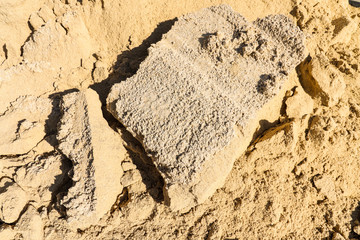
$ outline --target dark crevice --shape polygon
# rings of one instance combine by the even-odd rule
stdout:
[[[68,31],[68,27],[67,29],[61,22],[60,25],[65,31],[65,35],[67,35],[69,30]]]
[[[4,155],[0,155],[0,160],[3,159],[8,159],[19,158],[23,156],[26,156],[29,152],[22,154],[12,154]]]
[[[52,207],[53,208],[58,211],[61,216],[66,216],[66,209],[62,206],[60,204],[60,199],[61,199],[67,194],[69,189],[73,186],[73,182],[68,173],[73,167],[72,161],[68,159],[63,155],[62,154],[61,163],[60,169],[62,173],[56,176],[55,177],[54,183],[49,189],[51,193],[51,201],[49,205],[47,207],[49,213]]]
[[[305,140],[308,141],[309,139],[309,133],[310,129],[312,126],[314,120],[316,120],[317,116],[315,115],[316,116],[311,116],[308,120],[307,124],[307,128],[305,130]]]
[[[32,37],[35,31],[34,30],[29,21],[27,23],[29,28],[31,31],[31,32],[27,38],[21,46],[20,49],[20,57],[23,57],[24,49],[25,44],[32,39]]]
[[[49,98],[52,102],[52,110],[50,114],[49,113],[48,118],[45,122],[45,130],[46,136],[56,135],[57,133],[57,125],[59,124],[61,117],[62,113],[61,115],[60,105],[62,97],[67,94],[79,91],[80,90],[73,88],[75,89],[69,89],[65,91],[56,93],[50,95]],[[49,144],[55,148],[57,148],[58,144],[57,139],[55,138],[48,138],[46,137],[45,139]]]
[[[264,119],[259,121],[259,128],[254,132],[253,137],[251,142],[254,143],[256,140],[257,139],[265,134],[266,134],[267,130],[271,129],[277,126],[282,125],[282,123],[278,120],[273,121],[275,122],[269,122],[268,120]]]
[[[131,133],[127,131],[125,127],[110,114],[104,107],[103,110],[103,115],[106,120],[111,128],[115,131],[120,134],[125,143],[125,147],[132,162],[136,166],[140,173],[142,178],[142,181],[145,185],[148,193],[155,201],[160,203],[164,201],[164,196],[163,192],[164,180],[160,173],[158,169],[154,164],[152,160],[148,155],[145,150],[143,146]]]
[[[140,142],[134,137],[123,127],[119,129],[122,139],[127,143],[125,146],[132,161],[140,172],[142,178],[142,182],[145,184],[147,191],[153,199],[157,202],[163,202],[164,200],[163,188],[164,184],[164,180],[160,173],[158,169],[154,164],[151,158],[146,153],[144,148]]]
[[[29,29],[30,27],[31,33],[30,35],[32,35],[35,31],[34,27],[31,25],[30,20],[29,19],[27,23],[28,25]]]
[[[321,100],[321,104],[325,106],[328,106],[329,100],[329,98],[323,91],[316,80],[314,78],[312,72],[312,58],[309,54],[304,61],[299,64],[296,68],[297,75],[302,88],[306,93],[314,99],[318,99]]]
[[[262,120],[259,122],[260,128],[254,133],[253,138],[248,147],[245,153],[247,156],[251,154],[256,148],[256,144],[267,139],[268,139],[278,132],[282,130],[288,131],[289,126],[292,121],[293,123],[293,119],[286,119],[282,121],[278,120],[277,120],[271,123],[266,120]]]
[[[2,63],[0,63],[0,65],[4,63],[8,58],[8,50],[6,46],[6,45],[5,43],[2,47],[2,49],[4,53],[4,59]]]
[[[351,214],[351,219],[352,217],[351,223],[350,221],[352,231],[351,231],[349,235],[349,239],[360,239],[360,235],[359,235],[353,231],[353,228],[357,225],[359,224],[360,220],[360,201],[359,201],[357,206]]]
[[[114,118],[114,116],[107,111],[105,105],[103,108],[103,116],[106,120],[111,128],[115,131],[120,134],[125,143],[125,147],[132,162],[136,166],[140,173],[142,178],[142,182],[145,184],[147,191],[153,199],[157,202],[164,202],[164,197],[163,192],[164,180],[160,173],[158,169],[154,164],[151,158],[149,157],[140,141],[133,136],[121,123]]]
[[[110,214],[113,214],[115,211],[120,210],[128,204],[131,200],[131,196],[127,187],[124,187],[124,188],[121,194],[119,194],[116,201],[112,207],[110,211]]]
[[[297,86],[293,87],[290,91],[287,91],[282,101],[282,105],[280,111],[281,118],[282,117],[286,119],[288,118],[286,111],[287,111],[287,107],[286,102],[289,98],[294,96],[295,92],[298,87],[299,86]]]

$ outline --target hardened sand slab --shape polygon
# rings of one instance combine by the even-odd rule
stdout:
[[[59,142],[58,149],[67,157],[72,161],[73,168],[70,174],[73,184],[68,191],[67,195],[62,198],[60,203],[66,208],[67,221],[77,228],[87,227],[97,221],[107,213],[115,202],[118,196],[122,191],[123,187],[120,182],[123,172],[121,162],[125,155],[126,151],[123,146],[120,138],[108,125],[102,115],[100,99],[95,91],[89,89],[79,92],[75,92],[64,95],[61,104],[62,117],[59,123],[57,138]]]
[[[166,182],[164,189],[167,202],[173,210],[184,210],[202,202],[214,193],[217,188],[221,187],[235,160],[242,153],[237,149],[244,149],[242,138],[252,122],[256,120],[257,112],[276,95],[290,72],[304,57],[304,37],[299,28],[283,15],[272,15],[251,23],[226,5],[220,5],[180,17],[169,32],[163,36],[162,40],[149,49],[149,55],[134,76],[121,83],[114,85],[108,97],[108,109],[135,137],[141,141],[148,154],[153,158],[155,164]]]

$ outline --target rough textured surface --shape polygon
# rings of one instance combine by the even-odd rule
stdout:
[[[218,189],[213,196],[187,213],[180,214],[172,211],[163,203],[163,181],[139,142],[104,110],[103,114],[112,129],[118,129],[127,151],[122,163],[125,171],[141,173],[128,175],[132,183],[120,193],[112,209],[100,220],[85,228],[74,229],[75,223],[66,222],[66,213],[58,202],[68,191],[71,183],[55,177],[51,173],[59,174],[57,156],[62,154],[57,150],[56,127],[44,135],[47,121],[40,120],[33,136],[43,136],[41,141],[29,141],[28,150],[23,151],[23,145],[12,146],[10,142],[5,149],[15,149],[16,154],[0,155],[0,178],[15,182],[18,186],[11,195],[17,198],[25,193],[30,198],[24,208],[13,201],[9,209],[22,209],[16,221],[10,225],[0,220],[0,240],[40,239],[53,240],[76,239],[177,239],[341,239],[354,240],[360,238],[360,160],[360,73],[359,69],[360,55],[360,9],[351,7],[348,0],[227,0],[226,2],[250,22],[271,14],[284,14],[297,24],[306,36],[306,44],[311,60],[297,67],[297,74],[291,75],[286,87],[265,108],[264,117],[260,117],[254,139],[245,153],[236,161],[222,188]],[[137,72],[139,64],[148,56],[147,50],[150,45],[159,41],[174,23],[174,18],[225,2],[222,0],[144,0],[140,1],[114,0],[0,0],[0,116],[18,99],[29,97],[51,99],[54,115],[45,118],[56,124],[59,120],[58,99],[73,88],[84,90],[90,86],[98,92],[104,105],[110,86],[132,76]],[[311,74],[324,92],[331,98],[339,97],[327,106],[318,94],[313,95],[305,86],[303,80],[311,79]],[[36,168],[43,179],[61,187],[53,192],[49,189],[42,188],[46,201],[38,201],[36,190],[39,176],[35,177]],[[7,138],[10,129],[21,120],[11,114],[1,116],[1,136],[3,140]],[[334,82],[336,87],[337,79],[343,81],[346,89],[341,94],[328,83]],[[69,166],[60,169],[63,175],[67,175],[72,162],[62,155],[62,163]],[[22,169],[29,170],[21,184],[16,178]],[[23,47],[26,43],[37,47],[23,56]],[[304,76],[300,73],[314,67],[318,69]],[[54,197],[52,201],[47,202],[49,190]],[[25,113],[24,118],[33,121],[31,115]],[[243,147],[241,143],[233,145],[236,150]],[[41,103],[34,100],[33,104],[41,109]],[[327,198],[335,193],[336,202]],[[328,183],[334,186],[334,191],[326,187]],[[68,36],[61,23],[69,29]],[[38,31],[35,44],[32,37]],[[78,35],[87,37],[78,39]]]
[[[115,202],[116,198],[121,192],[123,187],[120,182],[123,171],[121,165],[122,156],[126,153],[120,137],[109,127],[104,119],[98,116],[102,116],[100,100],[96,92],[90,89],[83,92],[76,92],[65,95],[62,102],[61,107],[63,113],[57,137],[59,142],[58,148],[72,161],[73,165],[71,176],[73,184],[66,196],[62,199],[61,204],[65,206],[69,222],[76,221],[76,227],[86,226],[97,221],[107,213]]]
[[[304,37],[300,30],[284,15],[274,15],[249,23],[240,14],[236,13],[227,5],[220,5],[181,17],[159,43],[151,47],[148,58],[142,63],[136,75],[114,86],[108,98],[108,108],[117,119],[141,141],[165,179],[167,194],[172,208],[176,210],[187,208],[202,202],[219,187],[223,180],[210,181],[214,178],[224,179],[231,169],[233,162],[237,156],[230,156],[229,159],[216,162],[213,157],[230,145],[234,138],[242,138],[244,130],[250,126],[249,121],[256,121],[257,112],[278,92],[287,76],[304,57]],[[201,193],[196,189],[198,184],[202,187]]]
[[[15,183],[8,179],[2,178],[0,184],[0,218],[2,222],[9,223],[13,223],[18,220],[20,214],[23,210],[28,202],[28,197],[25,191],[24,191]]]
[[[32,204],[39,207],[43,205],[49,204],[54,196],[58,189],[65,184],[68,179],[67,173],[70,167],[63,158],[60,154],[52,154],[48,156],[39,156],[35,159],[24,166],[18,168],[14,175],[14,179],[21,187],[23,189],[28,193],[32,201]]]
[[[285,101],[286,110],[286,114],[288,118],[301,118],[309,114],[313,111],[314,105],[314,103],[311,97],[307,94],[306,94],[302,88],[296,87],[293,91],[289,91],[289,97],[288,95]]]
[[[11,103],[4,112],[0,114],[0,126],[7,126],[0,129],[0,135],[2,136],[0,140],[0,155],[19,154],[23,154],[28,152],[40,142],[45,136],[45,123],[51,112],[52,106],[50,99],[43,97],[37,97],[29,95],[31,96],[24,96]]]
[[[337,104],[340,98],[345,91],[345,85],[343,77],[339,74],[334,66],[332,66],[326,56],[321,54],[312,59],[308,59],[302,63],[301,70],[302,84],[304,88],[312,97],[319,98],[324,105],[329,106],[333,106]]]
[[[17,223],[15,227],[15,228],[18,232],[17,237],[20,239],[36,240],[43,239],[43,223],[39,213],[35,207],[31,205],[29,205],[26,210],[26,211],[21,217]]]

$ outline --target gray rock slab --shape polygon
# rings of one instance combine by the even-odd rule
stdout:
[[[63,97],[61,106],[62,116],[59,126],[57,138],[59,142],[59,150],[73,162],[73,168],[70,175],[73,181],[73,185],[68,191],[67,195],[61,200],[61,204],[66,208],[67,221],[75,227],[83,228],[95,223],[107,213],[116,201],[117,197],[122,191],[123,187],[120,182],[123,172],[121,165],[122,161],[126,158],[126,151],[122,143],[121,137],[110,128],[103,117],[99,97],[95,91],[90,89],[80,92],[69,93]]]
[[[221,5],[208,8],[180,17],[169,32],[163,36],[162,40],[149,48],[149,55],[144,61],[135,75],[120,83],[113,86],[107,100],[108,110],[141,142],[162,175],[166,183],[164,188],[166,201],[173,210],[185,210],[204,201],[215,192],[217,188],[221,187],[235,160],[241,153],[236,148],[244,149],[242,139],[259,112],[279,91],[289,74],[305,56],[304,36],[298,27],[284,15],[272,15],[250,22],[226,5]]]

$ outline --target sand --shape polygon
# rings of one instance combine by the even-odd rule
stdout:
[[[348,1],[286,0],[181,1],[147,0],[141,1],[77,0],[1,0],[0,6],[0,117],[2,138],[0,142],[0,239],[359,239],[360,203],[359,159],[360,131],[360,86],[359,82],[360,38],[360,9],[350,6]],[[106,110],[106,98],[112,86],[134,75],[147,56],[150,45],[159,42],[164,34],[170,30],[177,17],[225,2],[249,21],[272,14],[283,14],[291,19],[306,35],[307,58],[289,75],[289,80],[279,98],[281,106],[266,106],[263,119],[256,123],[256,129],[246,151],[237,159],[223,186],[202,203],[183,213],[171,210],[164,202],[163,188],[164,180],[139,141]],[[118,177],[122,187],[116,192],[106,192],[105,188],[96,190],[94,195],[104,192],[112,196],[113,206],[106,201],[106,210],[100,205],[102,215],[92,219],[89,223],[76,225],[68,219],[66,206],[61,204],[77,180],[73,172],[75,161],[62,152],[57,137],[64,112],[61,102],[66,94],[94,89],[102,106],[102,113],[95,122],[105,124],[104,131],[97,129],[96,136],[105,135],[104,140],[98,138],[93,142],[107,150],[106,154],[100,154],[102,148],[96,147],[99,156],[111,153],[113,142],[107,146],[107,136],[119,137],[121,152],[118,157],[124,175]],[[95,179],[106,185],[107,175],[98,176],[95,169]],[[96,103],[94,112],[99,112],[100,103]],[[73,218],[78,209],[71,212]],[[111,176],[109,182],[117,177]]]

